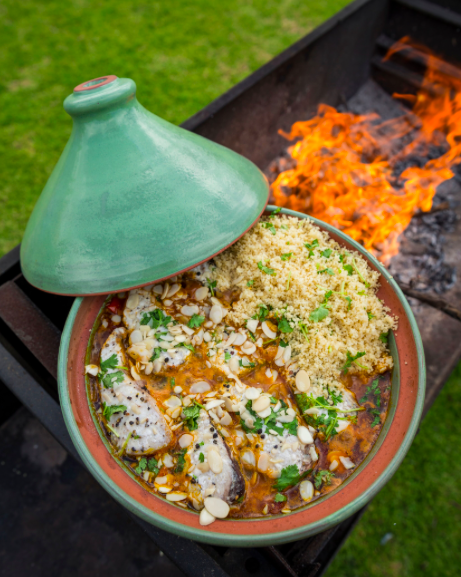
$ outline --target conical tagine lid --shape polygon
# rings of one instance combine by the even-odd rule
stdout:
[[[68,295],[87,295],[122,291],[175,275],[208,259],[233,243],[256,222],[265,207],[268,197],[268,185],[262,173],[250,161],[228,149],[169,123],[146,110],[136,99],[136,85],[132,80],[108,76],[79,85],[64,103],[64,108],[73,117],[73,131],[62,155],[36,205],[27,226],[21,248],[21,266],[26,279],[36,287],[49,292]]]

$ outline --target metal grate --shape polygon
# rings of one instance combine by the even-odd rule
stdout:
[[[371,74],[376,80],[393,87],[404,81],[419,81],[399,70],[378,66],[375,54],[380,54],[387,38],[396,39],[405,31],[446,56],[453,63],[456,43],[461,42],[461,31],[454,26],[461,16],[426,0],[356,0],[345,9],[186,122],[185,127],[240,152],[253,160],[263,169],[282,151],[285,144],[277,134],[279,128],[288,129],[293,121],[309,117],[320,101],[336,105],[353,95]],[[0,385],[5,385],[40,421],[75,459],[79,460],[65,427],[57,398],[56,369],[60,335],[73,299],[42,293],[27,283],[20,272],[18,247],[0,259]],[[281,546],[253,549],[232,549],[202,545],[167,533],[136,519],[155,544],[188,576],[266,576],[317,577],[321,575],[362,514],[363,510],[339,525],[314,537]],[[461,325],[454,314],[448,316],[436,305],[441,299],[430,291],[410,300],[422,335],[427,360],[428,382],[425,411],[426,413],[461,356]],[[457,207],[458,220],[453,231],[446,238],[446,254],[458,277],[461,273],[461,258],[457,252],[461,239],[461,208]],[[461,289],[455,286],[442,296],[451,311],[461,310]],[[4,417],[13,412],[17,406],[12,397],[2,408]]]

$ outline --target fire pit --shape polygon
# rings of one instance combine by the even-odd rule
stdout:
[[[358,0],[186,122],[185,127],[227,146],[248,157],[264,171],[286,150],[287,142],[279,133],[279,128],[288,133],[295,122],[308,120],[315,115],[319,104],[324,103],[340,110],[347,103],[350,111],[359,114],[370,111],[353,107],[358,103],[353,98],[370,79],[390,98],[391,93],[414,94],[422,82],[421,65],[412,58],[382,60],[393,43],[409,34],[416,43],[425,45],[442,58],[445,64],[456,65],[461,41],[461,15],[426,0]],[[431,210],[414,216],[400,240],[399,251],[391,260],[391,267],[396,266],[400,258],[411,255],[416,268],[409,274],[404,263],[400,268],[407,274],[399,279],[413,297],[410,301],[421,331],[427,359],[428,383],[425,407],[426,412],[461,356],[461,304],[461,291],[452,280],[459,274],[460,210],[456,176],[438,188]],[[56,365],[60,334],[73,299],[44,294],[31,287],[20,274],[17,248],[0,260],[0,379],[42,422],[69,451],[73,451],[56,400]],[[168,556],[188,575],[210,574],[221,575],[266,575],[317,576],[321,574],[361,514],[357,513],[345,522],[317,536],[291,544],[263,549],[226,549],[201,546],[148,527],[149,535]],[[433,273],[438,262],[443,262],[442,279],[434,278]],[[426,272],[420,261],[425,259],[430,270]]]

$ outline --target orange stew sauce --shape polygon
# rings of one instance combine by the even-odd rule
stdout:
[[[367,379],[345,376],[344,383],[365,410],[356,413],[358,419],[344,431],[325,440],[322,434],[316,436],[315,445],[318,455],[318,461],[313,463],[311,472],[305,477],[314,483],[315,491],[312,502],[335,489],[354,472],[370,451],[378,437],[386,418],[390,397],[390,372]],[[226,428],[231,432],[231,437],[226,439],[234,458],[239,464],[245,483],[245,493],[241,501],[231,505],[229,518],[248,518],[280,513],[285,508],[293,510],[307,503],[301,499],[298,485],[282,492],[288,499],[284,502],[276,502],[274,498],[278,492],[274,487],[275,480],[257,472],[246,469],[240,465],[236,448],[232,442],[232,427],[240,423],[239,414],[231,413],[233,423]],[[160,410],[164,412],[162,402],[172,395],[174,386],[187,388],[196,381],[205,380],[211,383],[212,390],[221,389],[227,378],[218,368],[206,366],[206,348],[205,343],[195,347],[195,353],[189,356],[184,364],[177,367],[163,367],[161,374],[143,375],[143,384],[148,392],[157,400]],[[279,373],[275,382],[264,374],[267,368],[280,369],[273,362],[278,346],[276,342],[267,346],[262,353],[265,363],[249,370],[239,378],[245,385],[259,387],[280,399],[290,399],[293,406],[297,405],[295,397],[283,375]],[[123,316],[124,300],[116,298],[110,302],[111,310],[106,307],[99,319],[90,348],[89,362],[98,365],[101,348],[112,331],[120,325],[113,322],[112,318],[116,308],[118,315]],[[101,401],[96,378],[89,376],[91,400],[103,431],[110,438],[100,411]],[[177,443],[179,438],[188,430],[182,427],[174,432],[174,440],[168,448],[155,453],[156,459],[166,452],[173,455],[178,454],[181,449]],[[202,284],[186,278],[182,278],[182,285],[186,290],[190,303],[194,290]],[[173,308],[162,306],[164,312],[181,321],[180,309],[184,302],[176,300]],[[140,458],[124,455],[120,457],[134,472]],[[217,294],[218,298],[230,305],[239,297],[234,293]],[[339,464],[333,474],[322,480],[321,471],[329,471],[330,464],[336,460]],[[356,466],[352,469],[346,469],[338,458],[349,457]],[[155,492],[154,483],[146,482],[140,474],[139,480],[147,490]],[[175,479],[180,487],[186,479],[185,473],[175,473]],[[371,384],[379,379],[375,392],[379,390],[379,395],[369,393]],[[172,472],[163,466],[158,473],[159,477]],[[135,361],[127,356],[127,362],[136,368]],[[239,452],[247,446],[245,441],[238,448]],[[258,449],[257,445],[248,443],[248,447]],[[187,507],[187,503],[175,503],[180,506]],[[379,407],[375,403],[379,396]],[[114,456],[118,456],[114,448]]]

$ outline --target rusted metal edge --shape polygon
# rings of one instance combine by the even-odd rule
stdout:
[[[441,311],[455,319],[461,322],[461,310],[450,304],[449,302],[442,298],[423,293],[412,288],[409,285],[398,282],[399,286],[404,294],[409,297],[414,298],[431,306]]]

